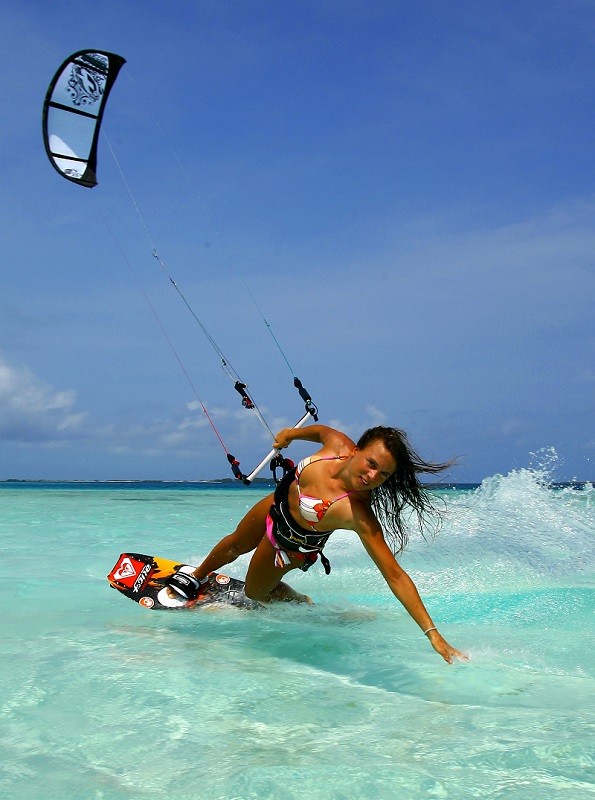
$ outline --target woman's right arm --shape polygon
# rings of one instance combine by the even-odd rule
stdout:
[[[450,645],[437,630],[425,606],[413,581],[407,573],[398,563],[394,555],[386,543],[382,530],[376,519],[366,514],[362,514],[354,528],[358,534],[366,550],[383,576],[390,589],[422,631],[427,634],[433,648],[447,663],[452,663],[454,658],[467,660],[468,656]]]
[[[284,428],[276,434],[273,446],[276,450],[288,447],[291,442],[297,440],[308,441],[321,444],[325,448],[339,451],[344,448],[354,447],[355,443],[351,439],[341,432],[328,426],[316,424],[304,427],[305,428]]]

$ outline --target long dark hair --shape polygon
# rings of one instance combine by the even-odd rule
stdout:
[[[428,528],[431,536],[439,531],[443,509],[438,507],[436,499],[418,479],[418,474],[437,474],[451,466],[454,462],[436,463],[426,462],[417,454],[408,441],[406,434],[397,428],[378,426],[366,430],[357,443],[358,448],[362,449],[373,442],[381,441],[394,458],[397,466],[395,472],[379,487],[372,490],[371,497],[371,506],[385,533],[389,545],[395,555],[403,551],[409,538],[407,521],[404,512],[407,507],[411,508],[415,513],[420,532],[425,539]]]

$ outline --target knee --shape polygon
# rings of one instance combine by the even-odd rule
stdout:
[[[248,599],[263,603],[267,603],[271,600],[270,593],[265,586],[263,589],[262,582],[257,575],[255,575],[251,564],[247,572],[245,579],[244,593]]]
[[[247,598],[251,600],[258,600],[257,593],[255,592],[246,584],[244,588],[244,593]]]
[[[270,593],[263,594],[262,592],[257,591],[255,587],[246,584],[244,591],[245,596],[252,601],[256,601],[262,603],[266,603],[270,602]]]

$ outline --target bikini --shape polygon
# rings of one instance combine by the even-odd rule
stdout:
[[[310,457],[303,460],[286,474],[277,486],[274,495],[274,502],[270,509],[266,521],[266,535],[275,549],[275,566],[282,568],[291,564],[288,552],[304,561],[300,567],[301,571],[307,571],[317,559],[319,554],[326,573],[330,574],[330,563],[321,551],[333,531],[321,532],[316,530],[316,526],[323,520],[326,513],[332,505],[355,492],[347,492],[332,500],[325,500],[301,493],[299,479],[305,468],[316,461],[329,460],[343,460],[347,456],[331,456],[317,459]],[[294,480],[297,486],[300,512],[311,528],[307,530],[296,522],[290,512],[288,499],[289,489]]]

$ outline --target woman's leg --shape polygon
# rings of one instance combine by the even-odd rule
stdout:
[[[265,535],[259,544],[251,560],[245,579],[245,593],[248,598],[266,603],[273,601],[290,601],[312,603],[311,599],[307,596],[297,592],[281,580],[286,573],[301,566],[302,560],[298,557],[288,554],[290,558],[290,564],[280,569],[275,563],[276,550]]]
[[[225,537],[217,544],[194,572],[194,576],[199,580],[203,580],[210,573],[233,561],[240,556],[255,549],[265,534],[265,521],[273,500],[273,495],[269,495],[258,502],[245,516],[240,522],[234,532]]]

